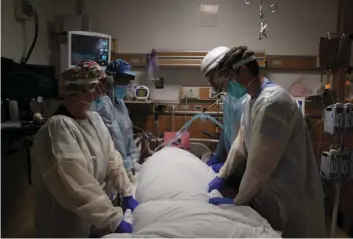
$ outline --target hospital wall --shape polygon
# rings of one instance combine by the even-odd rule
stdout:
[[[145,1],[137,0],[115,0],[117,1],[104,0],[100,1],[86,1],[86,11],[91,17],[93,31],[106,33],[117,39],[119,53],[147,53],[152,47],[158,50],[179,51],[207,51],[217,46],[223,45],[228,46],[246,45],[256,51],[263,51],[267,54],[274,55],[318,55],[319,38],[323,36],[328,32],[335,32],[337,23],[337,0],[277,0],[278,9],[277,13],[270,13],[265,6],[265,16],[268,21],[268,39],[260,41],[257,37],[259,32],[259,9],[258,0],[247,6],[243,0],[214,0],[210,1],[192,0],[180,0],[176,1],[156,0]],[[207,83],[200,73],[199,67],[161,67],[159,76],[165,79],[165,89],[157,95],[152,92],[152,96],[160,101],[175,102],[179,101],[179,91],[180,85],[189,86],[206,86]],[[311,92],[315,92],[319,88],[321,76],[317,73],[299,72],[280,72],[268,71],[268,77],[273,81],[288,89],[295,80],[302,79]],[[175,116],[173,122],[170,116],[162,116],[160,122],[160,132],[177,130],[190,117]],[[218,4],[219,12],[215,19],[208,19],[211,27],[204,27],[205,19],[201,16],[200,7],[202,3]],[[145,121],[144,129],[155,132],[154,117],[150,116]],[[145,70],[138,70],[137,83],[142,84],[148,84]],[[206,130],[215,130],[211,123],[203,123]],[[191,132],[193,137],[207,137],[196,131]]]
[[[17,62],[19,62],[23,55],[28,49],[33,41],[34,33],[34,25],[33,21],[27,22],[24,24],[17,22],[14,16],[14,8],[15,0],[6,0],[1,2],[1,56],[13,59]],[[28,62],[30,64],[41,64],[45,65],[50,64],[51,50],[51,43],[52,36],[50,32],[50,24],[54,19],[55,15],[62,14],[68,14],[72,10],[65,9],[65,1],[55,0],[31,0],[38,13],[39,19],[39,28],[37,44]]]
[[[158,50],[181,51],[206,51],[220,45],[230,46],[245,45],[256,51],[264,51],[268,54],[275,55],[317,55],[319,38],[329,32],[336,32],[337,6],[337,0],[276,0],[278,11],[271,14],[265,4],[265,16],[268,21],[268,39],[260,41],[257,37],[259,30],[259,10],[258,1],[254,1],[250,5],[246,5],[243,0],[214,0],[210,1],[192,0],[151,0],[147,1],[137,0],[86,0],[84,11],[91,16],[92,31],[107,33],[118,40],[118,51],[122,53],[147,53],[152,47]],[[44,64],[49,64],[51,55],[51,44],[53,37],[50,32],[50,24],[56,15],[69,14],[75,14],[77,7],[77,1],[71,0],[32,0],[38,12],[40,23],[38,42],[29,63]],[[26,23],[24,35],[21,24],[16,21],[13,15],[13,8],[14,0],[2,1],[2,20],[7,24],[2,24],[2,56],[9,57],[19,61],[25,48],[23,42],[28,47],[31,43],[33,31],[33,23]],[[163,92],[151,95],[161,101],[167,101],[178,102],[180,85],[189,86],[206,86],[207,83],[201,74],[198,67],[162,67],[159,75],[165,79],[165,87]],[[269,78],[287,89],[297,79],[302,79],[309,89],[314,93],[320,85],[320,75],[306,72],[268,72]],[[207,23],[213,27],[204,27],[206,20],[201,16],[200,9],[201,3],[207,3],[218,4],[219,12],[214,19],[208,19]],[[136,82],[142,84],[147,84],[147,78],[144,71],[138,70]]]
[[[176,1],[156,0],[143,1],[139,0],[102,0],[102,1],[85,1],[85,13],[90,14],[92,25],[92,31],[106,33],[117,39],[118,43],[118,53],[147,53],[152,47],[158,50],[179,51],[207,51],[217,46],[222,45],[228,46],[245,45],[256,51],[262,51],[272,55],[317,55],[319,38],[323,36],[328,32],[336,32],[337,6],[336,0],[277,0],[278,9],[277,13],[270,13],[267,7],[265,7],[265,16],[268,21],[268,39],[260,41],[257,37],[259,32],[259,9],[258,0],[247,6],[243,0],[214,0],[210,1],[192,0],[180,0]],[[152,97],[160,101],[173,102],[178,102],[180,85],[189,86],[208,86],[201,74],[198,67],[161,67],[159,76],[165,79],[165,89],[157,94],[152,93]],[[314,92],[320,87],[320,74],[304,72],[268,72],[268,77],[273,81],[288,89],[292,83],[298,79],[302,79],[310,91]],[[202,3],[218,4],[219,14],[213,19],[208,19],[207,24],[213,27],[204,27],[207,20],[201,16],[200,7]],[[136,82],[140,84],[148,84],[145,70],[138,70]],[[75,3],[66,1],[66,12],[71,13],[75,8]],[[171,126],[165,128],[172,130]],[[174,130],[179,127],[175,126]]]
[[[99,1],[85,0],[86,12],[91,15],[92,31],[107,33],[118,39],[119,52],[126,53],[147,53],[151,48],[180,51],[192,50],[197,51],[206,51],[220,45],[230,46],[246,45],[255,50],[262,51],[272,55],[317,55],[319,37],[323,36],[328,32],[335,32],[336,28],[337,8],[337,0],[276,0],[278,11],[271,14],[265,6],[265,16],[268,21],[268,39],[260,41],[257,37],[259,30],[259,7],[257,1],[247,6],[243,0],[214,0],[210,1],[192,0],[151,0],[147,1],[137,0],[103,0]],[[76,10],[76,2],[72,0],[32,0],[39,14],[40,28],[37,46],[34,50],[30,63],[45,64],[50,63],[50,38],[49,23],[53,20],[55,15],[66,14],[74,14]],[[29,23],[25,25],[26,30],[24,35],[21,25],[13,18],[13,8],[14,0],[2,1],[2,20],[7,23],[2,25],[2,56],[13,58],[18,61],[21,57],[24,49],[24,41],[28,47],[32,40],[33,24]],[[161,75],[165,78],[167,95],[171,99],[177,99],[176,89],[180,84],[201,86],[206,84],[197,67],[195,68],[162,69]],[[302,75],[310,89],[315,91],[319,84],[319,76],[311,74],[271,73],[270,78],[287,88],[293,81]],[[214,27],[203,27],[206,21],[200,14],[200,3],[207,3],[218,4],[219,12],[215,18],[207,21]],[[144,83],[146,79],[140,78],[138,82]]]
[[[265,16],[268,21],[268,39],[260,41],[257,37],[259,30],[259,7],[256,1],[249,5],[245,4],[243,0],[214,0],[210,1],[192,0],[169,1],[165,0],[103,0],[99,1],[85,0],[85,11],[91,16],[92,30],[98,32],[107,33],[118,40],[118,51],[122,53],[146,53],[152,48],[159,50],[182,51],[206,51],[220,45],[230,46],[245,45],[256,51],[264,51],[268,54],[275,55],[317,55],[319,38],[327,33],[336,31],[337,1],[333,0],[277,0],[278,9],[277,13],[270,13],[266,4],[265,11]],[[29,63],[44,64],[49,64],[51,55],[51,43],[50,24],[56,15],[75,13],[77,5],[75,0],[32,0],[38,12],[40,24],[38,41]],[[25,31],[20,23],[16,22],[13,12],[14,0],[2,1],[1,20],[7,24],[2,24],[1,55],[19,61],[25,49],[29,47],[33,36],[33,23],[25,23]],[[156,97],[167,100],[178,100],[179,85],[204,86],[208,83],[202,78],[198,67],[182,67],[180,68],[162,68],[160,74],[165,80],[165,87],[164,94]],[[302,79],[311,91],[315,92],[321,83],[319,74],[299,73],[269,73],[269,79],[287,88],[298,78]],[[207,20],[201,16],[200,7],[202,3],[218,4],[219,12],[214,19],[208,19],[207,23],[213,27],[204,27]],[[146,84],[146,75],[140,71],[136,83]]]
[[[259,31],[259,9],[258,0],[247,6],[243,0],[214,0],[210,1],[192,0],[180,0],[176,1],[156,0],[145,1],[137,0],[120,0],[114,1],[108,0],[100,1],[86,1],[86,11],[92,18],[92,30],[109,34],[118,39],[118,51],[124,53],[146,53],[152,48],[176,51],[206,51],[221,45],[230,46],[245,45],[257,51],[264,51],[268,54],[275,55],[317,55],[319,38],[327,33],[336,31],[337,1],[333,0],[276,0],[278,11],[271,14],[265,6],[265,16],[268,21],[268,39],[261,41],[257,39]],[[179,84],[200,86],[207,84],[200,74],[198,67],[189,68],[162,69],[161,75],[166,80],[166,97],[171,100],[178,98],[177,92]],[[303,74],[278,73],[269,75],[272,80],[287,88],[301,75],[305,82],[312,91],[317,90],[320,80],[319,75],[303,73]],[[203,27],[207,21],[200,14],[201,3],[207,3],[218,4],[219,12],[215,20],[209,19],[208,23],[215,27]],[[146,83],[146,77],[137,80],[142,83]]]

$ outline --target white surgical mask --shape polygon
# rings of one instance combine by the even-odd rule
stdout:
[[[78,101],[79,102],[86,104],[90,106],[91,104],[91,102],[81,100],[75,97],[70,97],[73,99]]]

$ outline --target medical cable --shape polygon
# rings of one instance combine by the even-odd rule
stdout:
[[[141,131],[142,133],[133,134],[141,138],[145,144],[144,147],[141,152],[141,155],[147,150],[150,155],[151,153],[151,155],[155,153],[150,147],[150,140],[151,138],[155,140],[160,145],[163,143],[156,137],[151,133],[149,132],[147,132],[140,128],[134,125],[133,126],[133,127]]]
[[[150,137],[151,138],[155,139],[160,145],[161,143],[158,138],[159,137],[155,137],[152,133],[144,131],[144,130],[134,125],[133,126],[133,127],[141,131],[143,133],[138,133],[133,135],[142,135],[146,136],[146,135]]]
[[[188,99],[185,94],[185,109],[188,109],[187,100]],[[186,113],[185,111],[184,118],[184,125],[186,122]]]
[[[172,108],[172,132],[174,132],[174,124],[175,110],[175,105],[173,105]]]
[[[26,1],[26,2],[29,6],[32,11],[32,15],[35,25],[35,32],[33,40],[28,52],[27,55],[22,58],[21,61],[22,64],[26,64],[30,57],[32,53],[37,42],[39,27],[39,22],[38,15],[36,9],[35,9],[30,1]]]

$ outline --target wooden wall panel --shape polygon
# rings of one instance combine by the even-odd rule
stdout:
[[[160,134],[159,137],[163,137],[163,132],[169,132],[176,131],[180,130],[183,125],[193,117],[191,116],[174,116],[174,125],[173,122],[173,116],[169,115],[161,115],[159,118],[159,130]],[[189,130],[191,138],[209,138],[201,132],[206,131],[213,135],[216,133],[216,127],[214,123],[209,121],[201,122],[199,120],[195,120]],[[145,125],[145,131],[152,132],[155,136],[157,131],[155,123],[154,116],[148,116]]]
[[[266,56],[266,69],[276,69],[289,71],[291,70],[296,71],[300,70],[301,71],[319,71],[319,69],[317,66],[317,57],[313,56],[272,56],[268,55],[270,56]]]
[[[204,87],[200,88],[199,93],[199,99],[202,100],[207,100],[209,99],[209,95],[210,89],[211,88]]]

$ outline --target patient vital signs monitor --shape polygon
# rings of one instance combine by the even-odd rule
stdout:
[[[67,45],[62,45],[61,50],[61,72],[69,68],[75,66],[79,62],[83,60],[92,60],[96,62],[101,66],[105,68],[110,60],[111,54],[111,36],[105,34],[99,33],[80,31],[69,31],[67,38]]]

